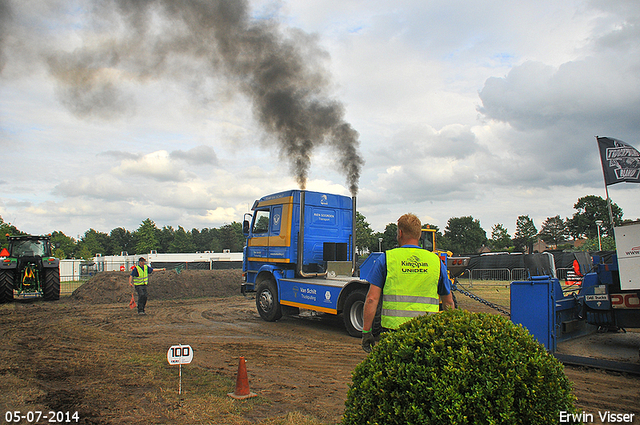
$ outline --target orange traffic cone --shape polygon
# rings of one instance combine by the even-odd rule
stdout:
[[[134,294],[132,292],[132,295],[131,300],[129,304],[129,308],[132,309],[137,307],[137,305],[134,298]]]
[[[234,393],[228,393],[228,397],[229,396],[235,399],[244,399],[252,397],[257,396],[257,394],[250,392],[249,387],[246,366],[244,357],[241,356],[239,359],[239,364],[236,383],[236,388]]]

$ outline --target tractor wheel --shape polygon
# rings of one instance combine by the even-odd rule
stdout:
[[[14,277],[13,269],[10,271],[6,270],[2,270],[0,273],[0,303],[5,303],[13,301]]]
[[[50,268],[44,270],[44,278],[43,293],[43,297],[45,301],[49,301],[58,300],[60,296],[60,279],[59,268]]]
[[[269,322],[276,321],[282,317],[282,312],[278,297],[277,286],[272,277],[261,281],[257,286],[256,301],[256,307],[262,319]]]

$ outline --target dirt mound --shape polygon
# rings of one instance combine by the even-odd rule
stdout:
[[[188,298],[207,297],[226,297],[240,294],[240,285],[242,281],[241,270],[237,269],[227,270],[185,270],[178,274],[174,270],[168,271],[155,271],[150,275],[148,290],[150,299],[162,300]],[[129,273],[125,272],[113,271],[115,272],[100,272],[72,293],[71,298],[77,301],[92,304],[128,302],[134,290],[128,285]]]

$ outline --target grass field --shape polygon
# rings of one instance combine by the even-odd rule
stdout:
[[[510,289],[511,281],[483,280],[476,280],[472,281],[464,279],[458,281],[458,288],[469,292],[491,302],[499,305],[503,307],[510,308]],[[565,281],[560,281],[564,291],[572,289],[579,289],[576,287],[566,286]],[[462,297],[464,296],[456,292],[456,297]]]
[[[460,280],[458,283],[458,289],[464,290],[492,303],[497,304],[508,309],[510,308],[510,282],[506,281],[474,280],[476,281]],[[466,296],[456,291],[455,296],[459,299]]]

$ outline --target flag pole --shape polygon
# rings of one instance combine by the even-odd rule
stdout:
[[[610,220],[610,224],[612,232],[613,232],[614,222],[612,211],[611,201],[608,190],[608,186],[607,182],[606,175],[604,175],[604,183],[607,202],[609,216]],[[595,135],[597,136],[595,136],[599,151],[600,151],[599,144],[599,136]],[[603,168],[603,175],[604,173],[604,160],[600,154],[600,157]]]
[[[614,221],[612,211],[611,200],[609,196],[608,187],[605,181],[605,190],[607,199],[607,203],[610,221],[611,229],[613,230],[614,225]]]

